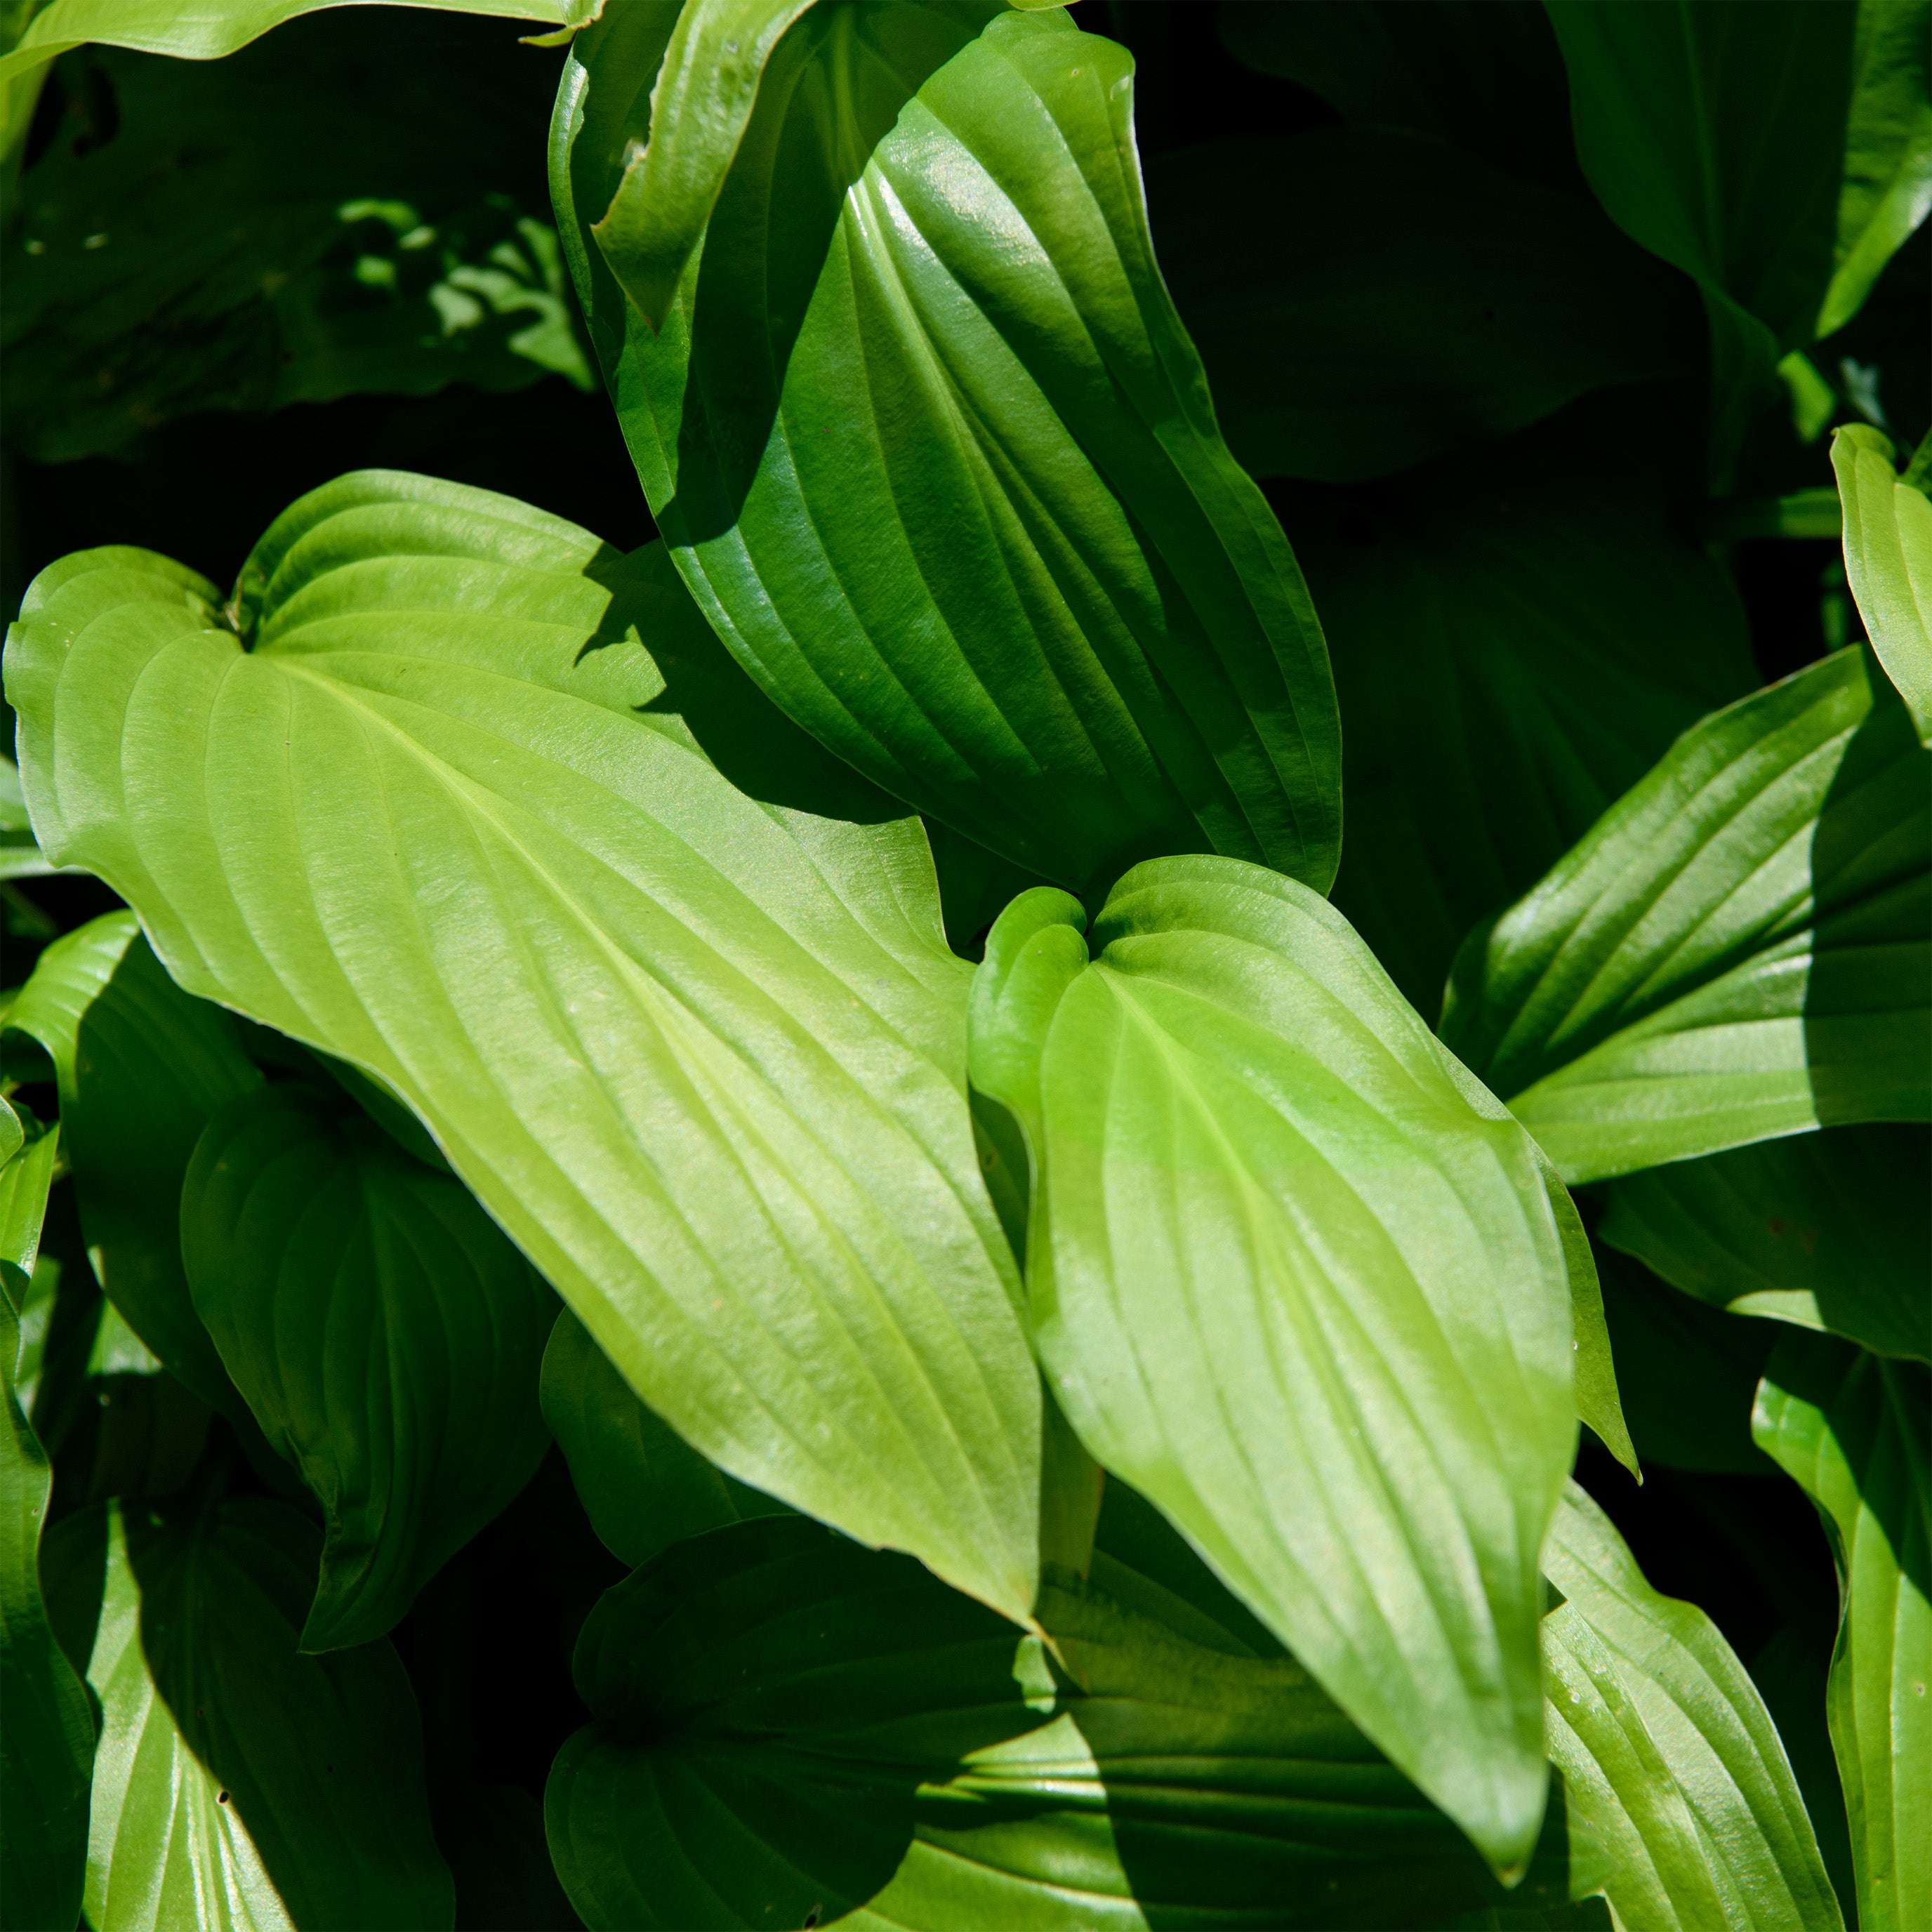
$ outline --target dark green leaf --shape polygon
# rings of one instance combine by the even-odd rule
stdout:
[[[1354,482],[1518,430],[1587,390],[1666,373],[1683,359],[1684,335],[1671,277],[1588,205],[1414,135],[1355,129],[1322,130],[1288,139],[1249,136],[1156,156],[1147,170],[1150,214],[1163,273],[1208,373],[1220,418],[1235,456],[1254,474]]]
[[[437,1808],[437,1836],[455,1880],[457,1932],[580,1932],[580,1924],[559,1883],[549,1852],[541,1805],[522,1786],[500,1783],[466,1784],[458,1796]]]
[[[1932,1219],[1925,1202],[1926,1175],[1932,1171],[1932,1132],[1922,1127],[1878,1126],[1831,1129],[1654,1168],[1614,1183],[1599,1232],[1603,1240],[1636,1257],[1678,1289],[1713,1306],[1839,1333],[1886,1354],[1932,1359],[1932,1311],[1924,1288],[1932,1277]]]
[[[578,1683],[596,1720],[559,1754],[545,1804],[554,1852],[578,1912],[593,1928],[849,1925],[862,1932],[1022,1924],[1040,1932],[1082,1932],[1096,1926],[1249,1928],[1431,1926],[1504,1898],[1455,1829],[1376,1754],[1294,1663],[1203,1646],[1090,1586],[1048,1588],[1041,1611],[1066,1666],[903,1559],[862,1552],[808,1523],[758,1521],[682,1544],[608,1593],[585,1626],[576,1658]],[[1511,1904],[1563,1900],[1560,1828],[1553,1820],[1550,1847]]]
[[[1932,504],[1922,488],[1897,476],[1890,440],[1862,425],[1851,425],[1834,433],[1831,453],[1843,508],[1844,543],[1846,577],[1874,651],[1911,713],[1922,742],[1932,744]]]
[[[59,1123],[43,1124],[22,1101],[0,1097],[0,1292],[19,1308],[36,1264],[42,1227],[59,1150]]]
[[[1595,1878],[1627,1932],[1836,1932],[1844,1924],[1779,1736],[1750,1677],[1709,1618],[1693,1605],[1660,1595],[1648,1586],[1612,1525],[1574,1484],[1556,1518],[1544,1559],[1548,1576],[1567,1600],[1544,1620],[1552,1757],[1563,1775],[1573,1849],[1572,1889],[1582,1874]]]
[[[92,1932],[166,1928],[168,1932],[280,1932],[280,1928],[448,1929],[452,1918],[451,1882],[430,1832],[416,1709],[406,1678],[387,1642],[315,1659],[297,1654],[296,1636],[319,1552],[315,1530],[283,1504],[245,1497],[208,1504],[178,1520],[109,1504],[64,1520],[50,1540],[44,1563],[53,1625],[100,1706],[102,1742],[94,1760],[85,1912]]]
[[[1264,500],[1221,442],[1196,358],[1154,265],[1133,156],[1129,58],[1054,13],[1010,14],[983,0],[811,10],[778,44],[708,225],[656,337],[590,238],[641,140],[672,9],[634,5],[577,38],[554,122],[553,188],[566,250],[652,512],[698,599],[738,659],[794,718],[878,784],[1036,874],[1091,891],[1148,854],[1210,848],[1269,862],[1325,889],[1338,847],[1339,734],[1324,645],[1293,558]]]
[[[1932,762],[1888,691],[1876,705],[1862,654],[1848,650],[1727,708],[1694,728],[1523,899],[1471,937],[1457,958],[1442,1019],[1443,1039],[1512,1108],[1572,1185],[1826,1124],[1932,1118],[1927,1047],[1932,987],[1927,940],[1928,860],[1932,859]]]
[[[1831,1668],[1827,1706],[1850,1823],[1863,1932],[1908,1932],[1932,1916],[1932,1790],[1923,1773],[1932,1752],[1932,1390],[1922,1365],[1885,1360],[1833,1338],[1790,1334],[1780,1341],[1759,1392],[1755,1431],[1759,1443],[1808,1491],[1835,1532],[1844,1611]]]
[[[374,1075],[427,1123],[457,1173],[566,1298],[640,1396],[719,1466],[868,1540],[908,1548],[971,1592],[1023,1618],[1035,1594],[1040,1483],[1040,1383],[1020,1319],[1017,1269],[980,1177],[964,1088],[967,967],[945,948],[928,850],[916,820],[836,822],[793,808],[799,770],[782,768],[771,805],[744,796],[697,747],[730,741],[736,718],[693,717],[648,649],[662,628],[681,650],[704,626],[655,548],[626,561],[580,530],[500,496],[388,472],[364,472],[310,495],[279,519],[244,566],[231,604],[193,574],[141,553],[93,553],[38,579],[8,662],[36,824],[57,855],[86,854],[143,915],[182,983]]]
[[[580,1322],[566,1309],[558,1315],[544,1354],[542,1371],[542,1414],[568,1462],[579,1498],[600,1538],[625,1563],[634,1568],[684,1538],[757,1515],[787,1514],[784,1505],[733,1479],[710,1464],[638,1398]]]
[[[323,1508],[326,1537],[320,1578],[301,1640],[305,1651],[332,1650],[380,1636],[406,1612],[422,1583],[524,1487],[548,1444],[537,1400],[538,1366],[556,1306],[549,1290],[458,1181],[416,1160],[341,1097],[283,1084],[238,1097],[209,1120],[187,1171],[181,1202],[182,1256],[196,1309],[270,1444],[294,1463]]]
[[[1361,1727],[1503,1868],[1520,1864],[1535,1840],[1545,1787],[1535,1629],[1541,1606],[1536,1556],[1574,1450],[1571,1314],[1567,1256],[1533,1145],[1502,1107],[1451,1061],[1341,918],[1304,886],[1231,860],[1151,861],[1120,881],[1094,928],[1094,963],[1083,962],[1073,902],[1047,891],[1019,899],[993,932],[974,989],[970,1028],[974,1084],[1012,1110],[1028,1131],[1034,1168],[1028,1275],[1038,1351],[1055,1394],[1090,1450],[1156,1502]]]

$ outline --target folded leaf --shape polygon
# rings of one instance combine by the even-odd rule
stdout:
[[[1028,1276],[1038,1352],[1060,1403],[1091,1452],[1156,1502],[1359,1726],[1502,1868],[1520,1867],[1535,1840],[1546,1787],[1534,1630],[1542,1605],[1536,1558],[1574,1450],[1570,1291],[1566,1255],[1534,1147],[1503,1108],[1452,1062],[1339,916],[1304,886],[1233,860],[1198,858],[1150,862],[1120,880],[1094,928],[1094,964],[1079,963],[1072,902],[1050,927],[1047,893],[1016,902],[1016,946],[996,927],[974,990],[970,1029],[974,1084],[1013,1111],[1027,1130],[1034,1167]]]
[[[626,1564],[635,1568],[686,1537],[759,1515],[787,1514],[784,1505],[736,1481],[710,1464],[637,1398],[581,1322],[566,1309],[557,1315],[542,1364],[542,1411],[568,1463],[577,1492],[600,1539]]]
[[[766,1521],[742,1524],[678,1546],[607,1594],[584,1628],[574,1670],[595,1720],[559,1754],[545,1799],[552,1850],[576,1909],[592,1928],[827,1924],[920,1932],[1006,1924],[1068,1932],[1102,1925],[1252,1928],[1442,1925],[1505,1897],[1452,1826],[1376,1754],[1292,1660],[1238,1656],[1199,1644],[1090,1586],[1049,1588],[1041,1612],[1066,1666],[903,1559],[857,1551],[808,1523]],[[1563,1901],[1561,1828],[1553,1819],[1549,1846],[1510,1905]]]
[[[340,1096],[283,1084],[239,1097],[214,1116],[201,1136],[184,1183],[181,1208],[182,1259],[197,1310],[269,1442],[296,1466],[323,1510],[326,1536],[320,1582],[301,1640],[305,1651],[332,1650],[380,1637],[405,1613],[424,1582],[522,1490],[548,1444],[537,1402],[538,1368],[556,1304],[547,1287],[458,1181],[414,1160]]]
[[[144,1343],[190,1391],[239,1423],[248,1414],[194,1305],[180,1258],[181,1186],[197,1138],[210,1117],[227,1101],[260,1088],[262,1077],[242,1051],[230,1016],[182,992],[157,961],[131,912],[108,914],[46,947],[3,1024],[38,1040],[54,1062],[61,1096],[61,1126],[90,1257],[106,1294]]]
[[[1467,940],[1453,972],[1441,1028],[1445,1042],[1509,1104],[1572,1185],[1825,1124],[1932,1118],[1927,1046],[1932,983],[1927,940],[1928,866],[1932,864],[1932,763],[1888,692],[1876,704],[1861,653],[1844,651],[1718,712],[1692,729],[1523,899]]]
[[[1874,650],[1912,714],[1922,742],[1932,742],[1932,502],[1922,489],[1896,475],[1890,440],[1864,425],[1851,425],[1834,432],[1831,454],[1843,508],[1844,546],[1846,576]]]
[[[1926,0],[1859,0],[1853,45],[1852,94],[1838,212],[1834,271],[1814,331],[1820,338],[1832,334],[1856,316],[1889,260],[1932,210],[1932,93],[1928,93],[1928,66],[1932,66],[1932,5]]]
[[[0,1097],[0,1293],[20,1311],[27,1280],[34,1272],[49,1194],[58,1155],[60,1122],[43,1124],[22,1101]]]
[[[170,1932],[280,1932],[293,1926],[449,1928],[454,1912],[450,1878],[430,1834],[416,1703],[400,1662],[386,1641],[317,1659],[298,1654],[296,1636],[318,1554],[316,1531],[284,1504],[247,1497],[220,1502],[176,1521],[108,1504],[64,1520],[50,1540],[44,1562],[53,1625],[100,1706],[102,1742],[94,1759],[85,1922],[98,1932],[164,1926]]]
[[[1896,1126],[1837,1128],[1650,1169],[1612,1184],[1598,1232],[1602,1240],[1636,1257],[1676,1288],[1713,1306],[1838,1333],[1885,1354],[1932,1360],[1932,1312],[1924,1288],[1932,1276],[1932,1230],[1924,1209],[1924,1177],[1932,1170],[1932,1130]]]
[[[1204,364],[1230,448],[1252,474],[1348,482],[1394,472],[1426,458],[1514,432],[1587,390],[1665,374],[1702,350],[1676,298],[1681,284],[1585,202],[1508,176],[1424,137],[1378,128],[1319,130],[1286,139],[1250,135],[1167,152],[1148,164],[1150,218],[1163,274]]]
[[[1158,852],[1211,848],[1268,862],[1326,888],[1339,845],[1339,733],[1324,644],[1292,554],[1266,502],[1222,442],[1196,356],[1154,265],[1134,158],[1129,58],[1060,16],[954,3],[812,8],[778,44],[698,248],[656,333],[618,283],[645,173],[653,80],[678,90],[668,7],[616,10],[574,41],[553,130],[553,193],[571,268],[654,516],[694,595],[736,657],[790,716],[878,785],[1036,874],[1096,891],[1132,860]],[[587,232],[610,210],[608,251]]]
[[[143,916],[182,983],[376,1076],[426,1122],[458,1175],[563,1295],[650,1406],[722,1468],[868,1540],[908,1548],[962,1587],[1023,1618],[1035,1593],[1040,1400],[1010,1252],[980,1178],[963,1087],[966,966],[945,950],[928,852],[916,820],[843,823],[754,800],[729,784],[693,738],[782,748],[756,699],[712,710],[718,686],[682,674],[710,637],[656,548],[627,562],[574,526],[484,492],[373,472],[312,494],[279,519],[244,566],[232,603],[178,567],[137,553],[90,553],[42,574],[8,657],[36,824],[56,854],[86,854]],[[765,776],[781,796],[805,774],[783,764]],[[650,654],[662,631],[670,673]]]
[[[1750,1677],[1709,1618],[1694,1606],[1652,1590],[1609,1519],[1572,1483],[1552,1530],[1544,1568],[1567,1600],[1544,1620],[1551,1757],[1562,1774],[1576,1864],[1592,1872],[1628,1932],[1835,1932],[1844,1923],[1779,1736]]]
[[[1844,1606],[1826,1696],[1832,1737],[1846,1796],[1857,1885],[1859,1922],[1865,1932],[1906,1932],[1932,1916],[1932,1792],[1923,1772],[1932,1754],[1932,1714],[1926,1688],[1932,1672],[1932,1390],[1922,1365],[1884,1360],[1832,1338],[1790,1335],[1780,1340],[1760,1388],[1754,1428],[1758,1442],[1812,1497],[1834,1532]]]

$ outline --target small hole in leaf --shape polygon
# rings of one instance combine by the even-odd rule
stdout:
[[[812,1932],[819,1925],[823,1905],[815,1904],[807,1913],[803,1922],[804,1932]]]
[[[218,1802],[224,1804],[229,1803],[230,1794],[226,1790],[218,1792]]]

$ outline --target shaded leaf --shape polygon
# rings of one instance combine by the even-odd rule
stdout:
[[[1831,453],[1843,508],[1844,545],[1846,576],[1873,647],[1911,714],[1922,742],[1932,742],[1932,500],[1894,472],[1890,440],[1863,425],[1850,425],[1834,433]]]
[[[532,1474],[549,1440],[536,1404],[538,1364],[556,1304],[547,1287],[458,1181],[416,1160],[339,1097],[286,1084],[242,1096],[214,1116],[201,1136],[184,1182],[181,1208],[182,1259],[197,1310],[270,1444],[294,1463],[323,1509],[326,1537],[320,1581],[301,1641],[306,1651],[332,1650],[380,1636],[404,1613],[427,1578],[512,1499]]]
[[[59,1154],[59,1123],[44,1124],[17,1098],[0,1097],[0,1291],[20,1312],[27,1280],[34,1273],[49,1194]]]
[[[1676,279],[1634,246],[1592,206],[1408,134],[1352,129],[1224,140],[1156,156],[1147,170],[1150,214],[1164,276],[1204,364],[1229,447],[1254,475],[1351,482],[1389,473],[1433,455],[1516,431],[1587,390],[1667,373],[1684,358]],[[1301,8],[1244,9],[1292,16]]]
[[[1129,57],[1054,13],[1010,13],[982,0],[810,10],[778,45],[698,250],[656,337],[585,232],[604,214],[649,124],[650,90],[672,26],[666,5],[615,11],[574,42],[553,129],[553,190],[566,252],[653,515],[700,603],[737,658],[792,716],[878,784],[1036,874],[1095,891],[1137,857],[1206,847],[1271,863],[1325,888],[1337,850],[1339,734],[1324,646],[1294,560],[1266,503],[1222,443],[1195,356],[1154,265],[1133,156]]]
[[[1457,958],[1443,1013],[1442,1038],[1510,1106],[1573,1185],[1821,1125],[1929,1118],[1928,888],[1932,832],[1927,757],[1896,702],[1875,703],[1862,653],[1844,650],[1694,726],[1516,906],[1472,934]]]
[[[183,982],[376,1076],[425,1121],[458,1174],[563,1295],[644,1400],[715,1462],[866,1540],[909,1548],[960,1586],[1023,1618],[1035,1592],[1040,1400],[1010,1250],[980,1179],[964,1091],[966,966],[945,949],[928,851],[916,820],[841,823],[746,797],[705,758],[648,646],[662,625],[676,642],[703,626],[653,548],[629,562],[574,527],[499,496],[388,472],[366,472],[310,495],[279,519],[244,568],[232,605],[250,646],[228,628],[213,586],[158,558],[109,551],[69,560],[38,579],[8,662],[36,824],[57,854],[86,853],[144,915]]]
[[[1576,1865],[1590,1870],[1627,1932],[1798,1932],[1844,1924],[1778,1735],[1748,1674],[1702,1611],[1652,1590],[1609,1519],[1573,1483],[1553,1526],[1544,1568],[1566,1601],[1544,1620],[1552,1758],[1562,1774]]]
[[[1080,959],[1077,908],[1062,894],[1024,896],[996,927],[975,985],[970,1031],[975,1085],[1012,1110],[1028,1132],[1034,1172],[1028,1274],[1038,1352],[1058,1399],[1091,1452],[1154,1501],[1346,1711],[1502,1868],[1521,1864],[1535,1840],[1545,1788],[1534,1630],[1541,1606],[1536,1557],[1574,1444],[1568,1260],[1534,1148],[1504,1108],[1450,1060],[1340,916],[1304,886],[1230,860],[1152,861],[1121,880],[1094,928],[1094,964]]]
[[[706,1460],[638,1398],[580,1322],[566,1309],[557,1316],[544,1353],[542,1369],[542,1414],[571,1466],[572,1480],[597,1534],[614,1554],[633,1568],[688,1536],[758,1515],[787,1514],[784,1505],[730,1477]]]
[[[107,1504],[63,1521],[49,1541],[44,1565],[54,1628],[99,1702],[102,1742],[94,1760],[85,1911],[94,1932],[142,1927],[260,1932],[286,1928],[450,1927],[452,1884],[430,1832],[416,1710],[406,1676],[386,1642],[315,1659],[298,1654],[295,1638],[318,1552],[316,1531],[286,1505],[259,1498],[212,1502],[178,1520]]]
[[[550,1858],[541,1805],[522,1786],[500,1782],[466,1786],[460,1796],[437,1808],[438,1842],[449,1862],[454,1882],[458,1932],[578,1932],[581,1924],[569,1906]]]
[[[1922,1770],[1932,1750],[1932,1708],[1926,1689],[1932,1672],[1932,1390],[1921,1364],[1886,1361],[1834,1338],[1790,1334],[1780,1341],[1760,1389],[1754,1426],[1758,1442],[1813,1498],[1834,1531],[1843,1590],[1844,1612],[1832,1665],[1826,1703],[1850,1826],[1860,1923],[1867,1932],[1906,1932],[1932,1914],[1932,1795]]]
[[[1456,1830],[1375,1753],[1294,1664],[1206,1648],[1090,1586],[1049,1587],[1041,1612],[1067,1667],[903,1559],[862,1552],[805,1522],[761,1521],[720,1531],[676,1547],[605,1595],[579,1639],[575,1674],[596,1720],[560,1753],[545,1799],[552,1848],[576,1907],[592,1928],[713,1928],[839,1923],[868,1932],[1016,1924],[1054,1932],[1096,1927],[1439,1926],[1504,1897]],[[1545,1854],[1511,1904],[1563,1900],[1561,1826],[1554,1821]]]
[[[1844,1335],[1882,1353],[1932,1360],[1932,1313],[1924,1288],[1932,1276],[1932,1216],[1924,1199],[1925,1175],[1932,1170],[1932,1130],[1882,1125],[1831,1129],[1651,1169],[1612,1184],[1598,1232],[1603,1240],[1635,1256],[1683,1292],[1734,1312],[1769,1316]]]

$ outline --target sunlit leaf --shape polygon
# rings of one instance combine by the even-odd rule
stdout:
[[[517,1495],[536,1467],[549,1439],[537,1407],[537,1371],[556,1305],[549,1290],[458,1181],[416,1160],[340,1096],[284,1084],[242,1096],[217,1114],[202,1134],[184,1179],[181,1205],[182,1260],[197,1310],[269,1442],[294,1463],[324,1510],[326,1539],[320,1578],[301,1640],[305,1651],[332,1650],[380,1636],[406,1611],[424,1581]]]
[[[1546,1572],[1567,1600],[1544,1620],[1552,1758],[1563,1774],[1574,1862],[1592,1871],[1626,1932],[1835,1932],[1844,1924],[1779,1736],[1749,1676],[1708,1617],[1693,1605],[1660,1595],[1649,1586],[1609,1519],[1573,1484],[1556,1521],[1545,1556]]]
[[[1090,1450],[1156,1502],[1361,1727],[1503,1868],[1526,1858],[1542,1814],[1545,1781],[1536,1648],[1538,1550],[1573,1453],[1572,1332],[1567,1258],[1534,1147],[1502,1107],[1450,1059],[1340,916],[1304,886],[1233,860],[1151,861],[1120,881],[1094,926],[1088,964],[1073,901],[1047,890],[1022,897],[995,927],[974,990],[970,1029],[974,1084],[1010,1108],[1026,1128],[1034,1164],[1028,1275],[1038,1352],[1059,1401]]]
[[[614,227],[610,260],[592,237],[649,127],[650,101],[675,10],[660,4],[616,10],[574,41],[553,131],[553,190],[566,252],[652,511],[696,597],[737,658],[790,715],[877,784],[1034,873],[1095,893],[1138,857],[1210,848],[1272,864],[1325,889],[1339,844],[1339,733],[1324,645],[1294,559],[1265,501],[1221,442],[1198,364],[1153,260],[1134,153],[1128,56],[1055,13],[1012,13],[985,0],[812,8],[778,43],[704,233],[656,334],[613,274],[629,259]]]
[[[1691,730],[1523,899],[1472,934],[1458,956],[1443,1015],[1443,1039],[1514,1111],[1573,1185],[1821,1125],[1932,1118],[1927,1028],[1932,1008],[1927,886],[1932,856],[1932,763],[1887,690],[1876,704],[1862,655],[1844,650],[1712,716]]]
[[[430,1832],[416,1704],[401,1666],[386,1641],[316,1659],[297,1654],[296,1636],[319,1552],[317,1532],[286,1504],[241,1497],[168,1517],[108,1504],[64,1520],[50,1540],[44,1562],[54,1629],[100,1703],[102,1741],[94,1757],[86,1891],[86,1923],[96,1931],[274,1932],[317,1926],[448,1928],[453,1921],[451,1882]]]
[[[1678,1288],[1715,1306],[1836,1332],[1884,1354],[1932,1360],[1932,1309],[1924,1289],[1932,1275],[1932,1228],[1924,1207],[1926,1176],[1932,1172],[1932,1132],[1922,1127],[1878,1126],[1831,1129],[1651,1169],[1612,1184],[1598,1232],[1602,1240],[1636,1256]]]
[[[1862,424],[1839,429],[1832,439],[1832,456],[1843,508],[1844,545],[1846,576],[1874,650],[1912,714],[1922,742],[1932,742],[1932,502],[1920,488],[1896,475],[1890,440]]]
[[[1844,1605],[1828,1690],[1828,1710],[1851,1830],[1860,1923],[1865,1932],[1907,1932],[1932,1916],[1932,1790],[1922,1772],[1932,1750],[1932,1390],[1922,1365],[1885,1360],[1833,1338],[1791,1335],[1780,1342],[1760,1389],[1755,1424],[1757,1441],[1810,1495],[1834,1531]]]
[[[23,1102],[0,1097],[0,1290],[18,1309],[26,1281],[34,1272],[48,1197],[58,1156],[59,1122],[43,1123]]]
[[[0,880],[44,875],[56,869],[44,858],[33,836],[16,766],[10,758],[0,754]]]
[[[56,856],[86,855],[142,914],[182,983],[374,1074],[426,1121],[455,1171],[569,1303],[644,1400],[722,1468],[868,1540],[910,1549],[963,1588],[1023,1618],[1035,1589],[1040,1401],[1010,1252],[980,1178],[964,1089],[967,967],[946,949],[925,836],[910,819],[855,825],[754,800],[728,782],[698,742],[772,743],[755,692],[712,709],[719,686],[695,674],[688,711],[680,660],[699,662],[710,635],[656,547],[627,561],[575,527],[499,496],[388,472],[365,472],[311,494],[279,519],[245,565],[232,603],[190,572],[141,553],[92,553],[38,579],[8,660],[35,825]],[[781,797],[808,773],[784,766],[766,776]],[[650,654],[661,630],[674,646],[667,671]]]

